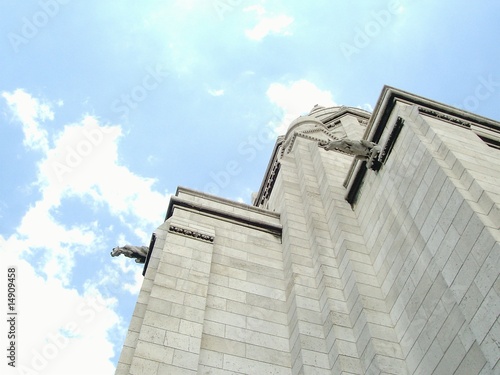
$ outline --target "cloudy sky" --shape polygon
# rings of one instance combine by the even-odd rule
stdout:
[[[469,1],[461,0],[314,0],[310,1],[220,0],[1,0],[0,11],[0,264],[1,311],[7,311],[7,269],[16,268],[16,369],[9,368],[3,355],[0,372],[11,374],[113,374],[141,282],[141,266],[126,258],[110,258],[110,249],[119,244],[149,245],[150,235],[163,220],[170,196],[179,185],[250,203],[250,193],[258,189],[277,135],[284,132],[288,123],[317,104],[351,106],[371,110],[385,84],[489,117],[500,121],[500,3],[496,0]],[[9,346],[7,312],[3,313],[2,348]]]

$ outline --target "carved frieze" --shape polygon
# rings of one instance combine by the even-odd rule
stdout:
[[[281,151],[280,158],[283,157],[284,153],[290,153],[293,148],[296,138],[299,137],[319,142],[323,141],[324,139],[313,136],[312,133],[323,133],[329,137],[334,137],[328,130],[319,128],[315,128],[313,129],[303,130],[294,132],[292,136],[285,142]]]
[[[262,193],[260,199],[258,203],[262,206],[268,200],[273,188],[280,169],[280,165],[279,161],[275,159],[269,173],[268,178],[264,186],[263,187]]]
[[[404,124],[404,119],[400,117],[398,117],[395,124],[392,129],[384,146],[380,154],[379,159],[381,163],[385,163],[399,135]]]
[[[209,242],[213,242],[214,240],[214,236],[213,236],[206,234],[190,229],[182,228],[174,225],[170,225],[169,230],[169,231],[190,237]]]
[[[419,113],[421,113],[435,118],[444,120],[465,128],[470,129],[472,125],[470,122],[464,121],[456,117],[430,109],[425,107],[418,107]]]

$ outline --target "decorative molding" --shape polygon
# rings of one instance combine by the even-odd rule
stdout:
[[[342,125],[341,120],[337,119],[337,120],[329,122],[325,122],[325,126],[330,130],[334,130],[333,129],[341,126]]]
[[[190,237],[201,240],[209,242],[213,242],[214,240],[214,236],[209,235],[205,234],[192,230],[184,228],[179,227],[174,225],[170,225],[169,227],[169,231],[172,232]]]
[[[283,148],[284,150],[285,136],[279,136],[273,150],[272,155],[269,162],[267,167],[259,189],[253,200],[253,205],[260,208],[264,209],[264,203],[268,200],[275,182],[279,173],[280,169],[280,164],[279,160],[282,158]]]
[[[146,258],[145,263],[143,269],[142,275],[145,276],[149,263],[154,247],[155,243],[157,238],[156,233],[152,233],[151,240],[150,239],[149,249]]]
[[[313,129],[309,129],[301,131],[297,131],[293,133],[292,137],[287,140],[281,149],[280,158],[282,158],[285,152],[290,153],[297,137],[299,137],[319,142],[325,141],[324,139],[316,137],[308,134],[320,132],[323,133],[330,138],[337,139],[337,137],[332,136],[328,130],[319,128],[315,128]]]
[[[456,117],[424,107],[419,106],[418,108],[419,112],[420,113],[439,119],[444,120],[451,123],[464,128],[471,129],[472,123],[470,122],[464,121]]]
[[[423,107],[418,107],[419,113],[434,117],[438,119],[447,121],[447,122],[460,127],[470,130],[475,133],[478,137],[490,147],[497,149],[500,149],[500,138],[499,131],[500,129],[474,122],[470,122],[462,120],[462,119]]]
[[[197,215],[201,215],[243,226],[271,233],[274,235],[281,236],[282,230],[282,226],[274,221],[276,218],[279,222],[279,214],[257,207],[250,206],[233,202],[236,205],[247,206],[247,211],[254,212],[260,215],[261,213],[264,217],[261,219],[246,215],[242,215],[235,212],[230,212],[226,210],[209,206],[200,202],[195,202],[176,196],[172,196],[169,203],[165,220],[167,220],[173,215],[174,209],[182,209]],[[230,202],[227,204],[231,205],[231,201],[221,199],[220,202]],[[273,218],[272,222],[269,222],[265,217],[271,217]]]
[[[277,159],[275,159],[273,164],[271,168],[266,182],[264,186],[263,185],[262,193],[259,200],[258,205],[263,206],[267,201],[272,191],[279,172],[280,168],[281,165]]]
[[[399,135],[404,124],[404,119],[400,117],[398,117],[395,124],[392,129],[384,146],[380,154],[379,159],[380,163],[385,164],[387,159],[389,156]]]
[[[327,126],[333,122],[336,124],[336,121],[340,121],[344,116],[351,115],[357,118],[361,125],[364,126],[369,122],[371,115],[368,111],[357,108],[341,106],[339,110],[334,113],[329,117],[322,120],[321,121]]]
[[[404,120],[402,117],[398,117],[390,133],[386,142],[376,161],[375,159],[370,167],[370,169],[378,172],[383,164],[385,164],[392,150],[404,124]],[[368,167],[366,161],[363,161],[361,165],[355,173],[352,173],[344,183],[344,185],[348,190],[346,196],[347,202],[354,206],[356,202],[364,180]],[[351,179],[352,181],[349,186],[348,186]],[[350,171],[354,172],[354,170]]]
[[[478,132],[475,132],[483,142],[485,142],[489,147],[494,148],[500,150],[500,138],[498,137],[492,138],[494,137],[485,136],[481,134],[478,134]]]

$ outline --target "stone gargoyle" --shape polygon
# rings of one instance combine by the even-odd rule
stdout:
[[[122,247],[118,246],[112,249],[111,256],[114,257],[118,256],[122,254],[129,258],[134,258],[136,263],[145,263],[146,257],[150,249],[146,246],[140,246],[126,245]]]
[[[377,158],[381,151],[381,147],[376,143],[365,140],[352,140],[348,138],[341,138],[343,139],[338,139],[323,141],[318,142],[318,146],[323,148],[328,151],[339,151],[343,153],[351,155],[360,160],[367,160],[367,168],[371,168],[372,164],[377,160]]]

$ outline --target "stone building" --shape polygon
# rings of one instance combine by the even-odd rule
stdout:
[[[384,87],[373,114],[351,107],[314,108],[308,115],[297,118],[284,136],[278,138],[254,205],[243,204],[180,187],[170,202],[165,221],[155,232],[145,266],[144,280],[115,374],[405,374],[500,374],[500,228],[500,123],[390,87]],[[325,149],[327,142],[339,139],[356,140],[365,139],[378,145],[370,161],[353,156],[349,148]]]

